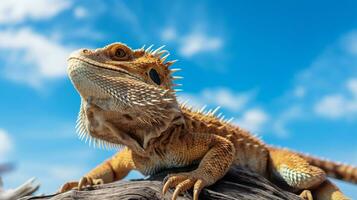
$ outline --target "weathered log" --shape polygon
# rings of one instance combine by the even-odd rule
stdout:
[[[39,189],[40,185],[36,180],[35,178],[32,178],[30,179],[21,185],[16,188],[6,190],[2,188],[2,182],[0,185],[0,200],[16,200],[22,197],[30,195],[37,191]],[[0,183],[1,181],[1,176],[0,178]]]
[[[281,189],[263,177],[259,175],[240,168],[232,168],[225,177],[213,185],[205,189],[201,192],[200,199],[211,200],[259,200],[297,200],[301,199],[297,195]],[[147,179],[142,179],[127,181],[120,181],[88,188],[82,191],[72,190],[65,193],[45,196],[31,197],[24,198],[21,200],[40,199],[49,199],[53,200],[66,199],[87,199],[92,200],[97,199],[110,200],[108,199],[132,200],[136,199],[145,200],[149,200],[170,199],[173,190],[170,190],[164,197],[161,195],[162,183],[165,176],[169,173],[181,171],[187,171],[187,168],[166,171],[150,177]],[[192,190],[177,198],[179,199],[184,200],[192,199]]]

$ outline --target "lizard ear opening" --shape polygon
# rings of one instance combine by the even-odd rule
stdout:
[[[152,81],[156,83],[158,85],[162,84],[161,83],[161,80],[159,75],[157,71],[156,70],[152,68],[149,72],[149,75]]]

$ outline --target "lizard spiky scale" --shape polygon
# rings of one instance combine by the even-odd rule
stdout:
[[[325,178],[326,174],[335,177],[352,182],[357,182],[357,169],[351,166],[333,163],[283,149],[271,147],[263,143],[261,139],[230,123],[233,119],[226,119],[222,113],[217,114],[219,107],[207,111],[205,106],[198,110],[194,110],[184,102],[180,105],[176,99],[175,85],[174,81],[183,77],[172,74],[180,70],[170,68],[177,60],[167,61],[169,53],[163,46],[156,49],[151,45],[145,49],[145,45],[140,49],[134,50],[121,43],[116,43],[94,50],[79,50],[70,55],[68,62],[68,73],[71,80],[81,97],[82,101],[77,124],[77,129],[79,137],[99,148],[118,147],[125,146],[116,155],[91,171],[76,184],[72,182],[64,185],[60,191],[64,191],[78,186],[80,190],[85,184],[95,183],[106,183],[121,179],[127,175],[129,171],[135,169],[147,175],[155,173],[164,168],[180,167],[198,163],[198,169],[188,172],[170,175],[163,187],[163,193],[171,187],[176,188],[172,199],[175,200],[181,192],[193,188],[195,200],[203,188],[214,183],[222,177],[232,165],[237,165],[247,168],[268,178],[278,178],[287,184],[295,190],[304,190],[301,195],[304,196],[311,191],[316,199],[347,199],[338,188]],[[149,74],[154,70],[155,78]]]

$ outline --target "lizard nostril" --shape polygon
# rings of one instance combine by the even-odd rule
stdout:
[[[89,50],[87,49],[83,49],[82,52],[85,53],[89,53]]]

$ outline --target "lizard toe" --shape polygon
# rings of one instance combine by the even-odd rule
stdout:
[[[78,182],[74,181],[72,182],[68,182],[62,185],[58,192],[59,193],[67,192],[68,191],[72,189],[74,189],[78,186]]]
[[[81,190],[87,187],[91,187],[91,186],[104,184],[104,181],[101,179],[96,179],[89,177],[82,177],[80,181],[79,182],[78,186],[78,190]]]
[[[87,177],[82,177],[79,182],[78,186],[78,190],[81,190],[86,187],[94,185],[93,184],[93,182],[91,178]]]

